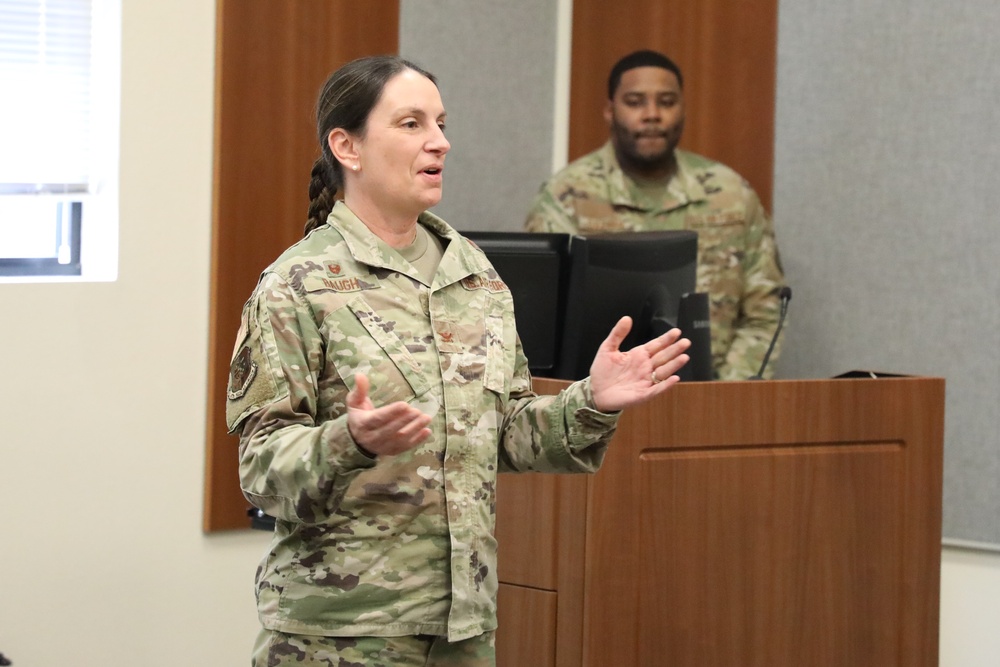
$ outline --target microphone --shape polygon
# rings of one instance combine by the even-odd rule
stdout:
[[[763,379],[763,375],[774,347],[776,343],[784,322],[787,312],[788,307],[792,294],[791,288],[787,286],[783,286],[779,291],[780,307],[779,320],[774,334],[765,355],[758,373],[748,378],[750,380],[759,380]]]

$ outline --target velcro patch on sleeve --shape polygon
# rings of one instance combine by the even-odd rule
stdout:
[[[230,375],[227,390],[227,396],[229,400],[237,400],[243,398],[246,394],[256,376],[259,367],[253,356],[249,346],[244,344],[238,351],[231,362]]]
[[[278,386],[271,374],[270,369],[262,348],[261,330],[257,323],[249,319],[249,313],[245,312],[239,338],[232,358],[227,389],[226,416],[228,429],[232,432],[249,414],[279,398]]]

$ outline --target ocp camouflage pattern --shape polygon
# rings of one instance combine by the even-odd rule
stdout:
[[[406,665],[433,665],[437,667],[495,667],[495,633],[487,632],[464,641],[448,642],[442,638],[428,635],[380,637],[331,637],[296,635],[266,630],[259,634],[253,660],[253,667],[301,667],[305,665],[326,665],[338,667],[400,667]]]
[[[757,373],[776,328],[780,309],[778,295],[785,282],[778,255],[773,225],[749,184],[732,169],[693,153],[675,150],[679,170],[665,188],[642,187],[624,173],[618,163],[611,142],[571,163],[543,185],[532,205],[524,227],[530,231],[585,234],[686,229],[698,232],[697,291],[709,293],[713,365],[719,379],[730,380],[745,379]],[[765,377],[770,377],[780,352],[780,340],[773,351]]]
[[[276,519],[275,536],[257,574],[258,609],[264,628],[295,634],[341,636],[444,635],[454,642],[496,628],[497,550],[494,534],[497,471],[593,472],[600,466],[618,418],[594,410],[588,379],[574,384],[557,397],[533,395],[527,362],[517,338],[511,293],[479,249],[429,212],[419,220],[448,243],[432,285],[423,284],[416,269],[376,237],[340,202],[327,222],[291,248],[266,269],[244,309],[227,394],[227,419],[230,429],[240,433],[240,486],[251,503]],[[372,460],[357,449],[347,428],[345,401],[358,372],[368,375],[371,399],[376,406],[404,400],[432,417],[430,440],[408,453]]]

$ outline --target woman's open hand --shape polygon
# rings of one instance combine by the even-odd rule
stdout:
[[[417,447],[430,437],[431,432],[428,426],[432,418],[405,402],[399,401],[377,408],[373,404],[368,394],[370,386],[368,377],[358,372],[355,376],[355,387],[347,396],[348,418],[348,428],[356,443],[365,450],[377,456],[387,456],[396,455]]]
[[[632,326],[631,318],[626,316],[619,320],[600,347],[590,368],[590,378],[595,408],[603,412],[613,412],[645,401],[664,392],[679,380],[676,373],[690,359],[686,353],[691,341],[681,337],[681,331],[675,328],[651,341],[623,353],[619,348]]]

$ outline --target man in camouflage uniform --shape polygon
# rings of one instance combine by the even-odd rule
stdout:
[[[525,222],[528,231],[585,234],[682,229],[698,231],[697,290],[709,294],[713,366],[719,380],[747,379],[758,372],[777,325],[780,308],[779,293],[785,282],[778,258],[773,225],[749,184],[729,167],[677,148],[684,125],[683,81],[679,68],[665,56],[653,51],[639,51],[622,58],[610,72],[605,118],[611,130],[609,143],[565,167],[542,187]],[[780,342],[771,355],[772,362],[779,354]]]
[[[250,502],[276,518],[275,536],[256,576],[258,607],[263,626],[273,632],[306,635],[353,653],[355,646],[336,637],[371,638],[434,635],[456,642],[473,638],[491,645],[496,619],[495,483],[498,471],[594,472],[600,466],[618,418],[594,409],[589,379],[577,382],[558,396],[534,396],[526,360],[516,335],[511,295],[482,252],[429,212],[419,215],[420,234],[432,234],[441,255],[437,268],[425,276],[403,255],[382,242],[341,202],[336,205],[328,221],[288,250],[267,269],[245,307],[228,383],[227,423],[240,434],[240,485]],[[430,417],[430,437],[416,448],[393,457],[372,457],[356,445],[347,426],[349,396],[359,374],[366,376],[373,405],[406,402]],[[295,641],[287,640],[276,653],[297,654]]]

